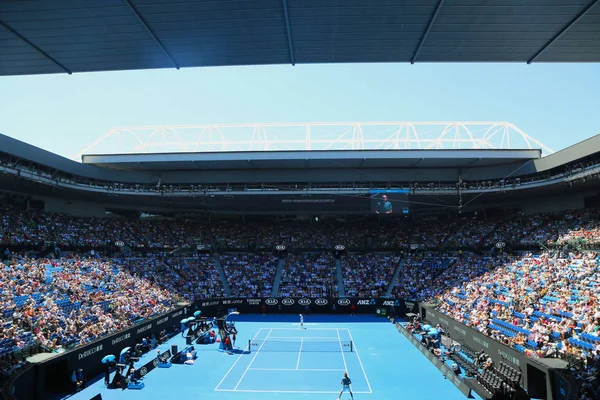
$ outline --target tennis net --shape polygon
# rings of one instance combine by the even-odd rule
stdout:
[[[353,352],[353,341],[327,340],[292,340],[294,339],[282,340],[268,339],[266,340],[249,340],[248,347],[250,351],[277,352]]]

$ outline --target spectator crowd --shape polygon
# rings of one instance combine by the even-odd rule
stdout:
[[[433,302],[441,312],[532,357],[558,356],[587,361],[591,367],[600,359],[600,315],[598,299],[600,292],[600,258],[595,251],[600,247],[600,213],[593,209],[531,215],[516,214],[487,219],[472,216],[453,220],[400,220],[382,223],[367,219],[352,221],[216,221],[211,223],[190,217],[130,219],[120,217],[94,218],[75,217],[31,209],[21,202],[0,196],[0,270],[0,367],[5,375],[22,365],[22,355],[42,351],[62,351],[128,327],[136,321],[170,310],[178,302],[227,296],[227,288],[233,297],[338,297],[342,288],[348,297],[382,297],[390,290],[391,297]],[[325,250],[344,243],[350,251],[339,260]],[[281,243],[293,252],[281,259],[268,253]],[[115,241],[123,241],[126,248],[149,250],[141,256],[114,248]],[[209,243],[219,255],[195,252],[195,246]],[[280,261],[282,266],[277,294],[273,292]],[[181,247],[193,249],[184,255],[177,252]],[[248,253],[248,248],[257,249],[261,254]]]

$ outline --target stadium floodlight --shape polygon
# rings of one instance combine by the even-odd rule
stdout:
[[[204,152],[225,152],[329,150],[394,150],[413,149],[417,150],[454,149],[541,149],[544,155],[552,154],[553,150],[509,122],[399,122],[302,123],[274,124],[240,124],[136,127],[112,129],[74,156],[80,162],[82,154],[126,154]]]

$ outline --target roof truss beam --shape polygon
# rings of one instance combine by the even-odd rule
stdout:
[[[443,5],[444,0],[439,0],[437,5],[432,15],[428,25],[422,37],[416,50],[415,51],[411,60],[411,64],[415,63],[420,52],[427,38]]]
[[[282,3],[284,14],[286,29],[287,36],[290,55],[290,59],[292,66],[295,66],[295,60],[293,47],[291,30],[289,17],[289,13],[288,9],[287,0],[282,0]]]
[[[540,49],[527,61],[527,64],[531,64],[537,58],[542,54],[554,43],[565,33],[571,28],[592,8],[600,2],[600,0],[593,0],[592,2],[582,9],[582,11],[578,14]]]
[[[0,26],[4,27],[4,28],[12,33],[42,55],[47,59],[62,69],[71,76],[72,71],[68,68],[43,50],[28,39],[22,35],[17,31],[4,22],[5,21],[0,20]]]
[[[131,0],[124,0],[125,3],[150,35],[166,56],[176,69],[179,70],[180,66],[166,48],[149,25],[145,19],[140,13],[132,2]]]

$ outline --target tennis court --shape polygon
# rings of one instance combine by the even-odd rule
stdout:
[[[353,381],[352,389],[357,394],[365,394],[372,393],[368,378],[359,355],[359,351],[354,345],[350,328],[328,328],[312,327],[303,329],[297,328],[260,328],[249,342],[249,346],[251,357],[241,355],[214,390],[219,391],[248,392],[306,393],[339,394],[340,380],[346,370]]]
[[[348,370],[356,400],[413,400],[464,400],[464,396],[386,319],[373,316],[339,316],[317,315],[306,317],[305,329],[300,329],[297,316],[277,316],[239,315],[234,318],[239,332],[236,347],[247,350],[240,354],[229,355],[218,351],[216,344],[199,347],[199,355],[195,365],[174,365],[168,369],[155,369],[144,377],[145,388],[141,390],[108,390],[101,380],[91,384],[87,389],[72,396],[69,400],[88,400],[99,392],[104,400],[162,400],[172,398],[187,398],[206,397],[217,400],[244,400],[249,399],[272,400],[332,400],[337,398],[343,373]],[[178,335],[163,346],[165,350],[175,343],[181,348],[185,347],[185,339]],[[152,352],[141,357],[140,366],[155,356]],[[345,393],[342,400],[351,399]]]

